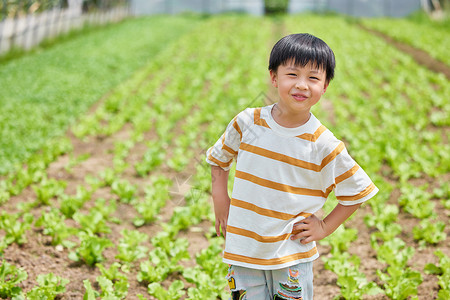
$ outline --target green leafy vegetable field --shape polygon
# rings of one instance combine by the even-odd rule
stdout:
[[[321,256],[315,263],[315,299],[450,299],[449,275],[450,155],[449,136],[450,84],[447,78],[416,63],[413,58],[357,24],[338,16],[301,15],[272,18],[227,15],[211,17],[160,17],[130,20],[65,42],[0,65],[0,132],[1,136],[0,227],[0,298],[16,299],[228,299],[225,276],[228,267],[220,261],[224,239],[215,235],[210,188],[210,170],[204,159],[205,150],[217,140],[230,120],[242,109],[274,103],[276,93],[270,85],[267,67],[270,49],[277,40],[288,33],[309,32],[323,38],[335,52],[337,60],[336,76],[321,101],[314,109],[314,114],[344,142],[352,155],[374,180],[381,191],[332,235],[318,245]],[[320,214],[325,215],[337,202],[332,194]]]
[[[137,69],[146,65],[148,61],[167,45],[197,24],[196,19],[182,17],[170,19],[162,18],[147,18],[123,21],[120,25],[111,25],[101,30],[92,30],[87,34],[59,43],[48,49],[38,49],[33,53],[3,64],[0,69],[0,118],[2,122],[0,129],[0,174],[6,174],[44,145],[46,139],[64,134],[66,128],[112,88],[129,76]]]

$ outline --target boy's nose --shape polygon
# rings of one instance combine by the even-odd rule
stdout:
[[[303,90],[307,89],[307,85],[304,80],[298,80],[295,85],[296,88],[302,90]]]

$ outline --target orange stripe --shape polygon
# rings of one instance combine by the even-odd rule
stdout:
[[[325,193],[320,190],[315,190],[297,187],[287,185],[275,182],[265,179],[258,177],[254,175],[236,170],[235,177],[252,182],[261,186],[289,193],[303,195],[313,196],[326,197]]]
[[[254,113],[254,124],[257,124],[258,121],[259,123],[261,111],[261,108],[255,108]]]
[[[301,259],[309,258],[313,256],[318,253],[316,246],[314,248],[306,252],[294,254],[278,258],[267,259],[255,258],[250,257],[241,255],[224,252],[224,258],[227,259],[253,264],[264,265],[277,265]]]
[[[355,164],[352,168],[347,171],[339,176],[335,178],[335,183],[338,184],[343,181],[349,178],[355,174],[360,167],[358,166],[360,165]]]
[[[339,176],[335,178],[335,183],[334,183],[329,187],[327,188],[325,194],[326,192],[327,197],[336,186],[336,184],[338,184],[343,181],[349,178],[354,175],[359,168],[360,168],[359,165],[355,164],[352,168],[347,171]]]
[[[286,163],[291,165],[310,170],[317,172],[321,171],[321,166],[313,163],[308,162],[298,159],[279,153],[245,143],[241,143],[240,148],[242,150],[249,152],[268,158]]]
[[[242,140],[242,132],[236,120],[236,119],[235,117],[233,124],[233,126],[237,132],[238,132],[240,136],[240,140]]]
[[[270,128],[265,120],[260,118],[261,110],[261,108],[256,108],[254,111],[254,124],[268,128]]]
[[[208,155],[208,159],[211,161],[212,161],[218,165],[219,166],[223,168],[229,167],[233,160],[232,158],[231,160],[227,162],[223,162],[215,158],[212,155]]]
[[[225,150],[231,154],[236,156],[238,153],[239,152],[235,151],[230,147],[225,144],[225,133],[224,133],[221,138],[222,145],[222,149]]]
[[[321,169],[323,168],[329,163],[333,160],[334,160],[336,156],[342,152],[345,148],[345,146],[343,142],[340,142],[338,146],[328,155],[323,159],[321,165]]]
[[[268,209],[262,208],[251,203],[240,200],[233,198],[232,197],[231,201],[231,205],[241,208],[245,209],[250,210],[258,214],[265,216],[279,219],[284,220],[289,220],[295,218],[299,216],[302,216],[306,218],[310,216],[312,214],[310,213],[306,213],[302,212],[296,215],[291,214],[277,211]]]
[[[243,236],[254,239],[255,240],[262,243],[273,243],[289,239],[291,235],[291,233],[287,233],[279,236],[262,236],[257,234],[257,233],[247,230],[228,225],[226,231],[228,233],[232,233],[238,235]]]
[[[352,196],[336,196],[337,200],[346,201],[353,201],[358,200],[366,196],[372,192],[375,188],[375,186],[372,182],[368,187],[361,192],[356,195]]]
[[[319,138],[321,134],[327,130],[327,128],[323,125],[322,125],[313,133],[315,134],[305,133],[296,137],[303,139],[313,142],[314,142]]]
[[[231,154],[236,156],[238,153],[239,152],[235,151],[230,147],[225,144],[223,144],[222,149],[225,150]]]

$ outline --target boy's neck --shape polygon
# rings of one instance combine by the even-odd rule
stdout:
[[[305,124],[310,118],[311,114],[309,110],[304,112],[293,114],[291,114],[281,108],[279,103],[277,103],[272,107],[271,114],[273,119],[280,125],[287,128],[293,128],[301,126]]]

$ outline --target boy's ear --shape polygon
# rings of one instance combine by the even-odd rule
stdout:
[[[322,94],[324,94],[326,91],[329,84],[329,82],[325,82],[324,87]]]
[[[277,79],[277,73],[275,71],[271,70],[270,69],[270,73],[271,81],[272,85],[276,88],[278,88]]]

